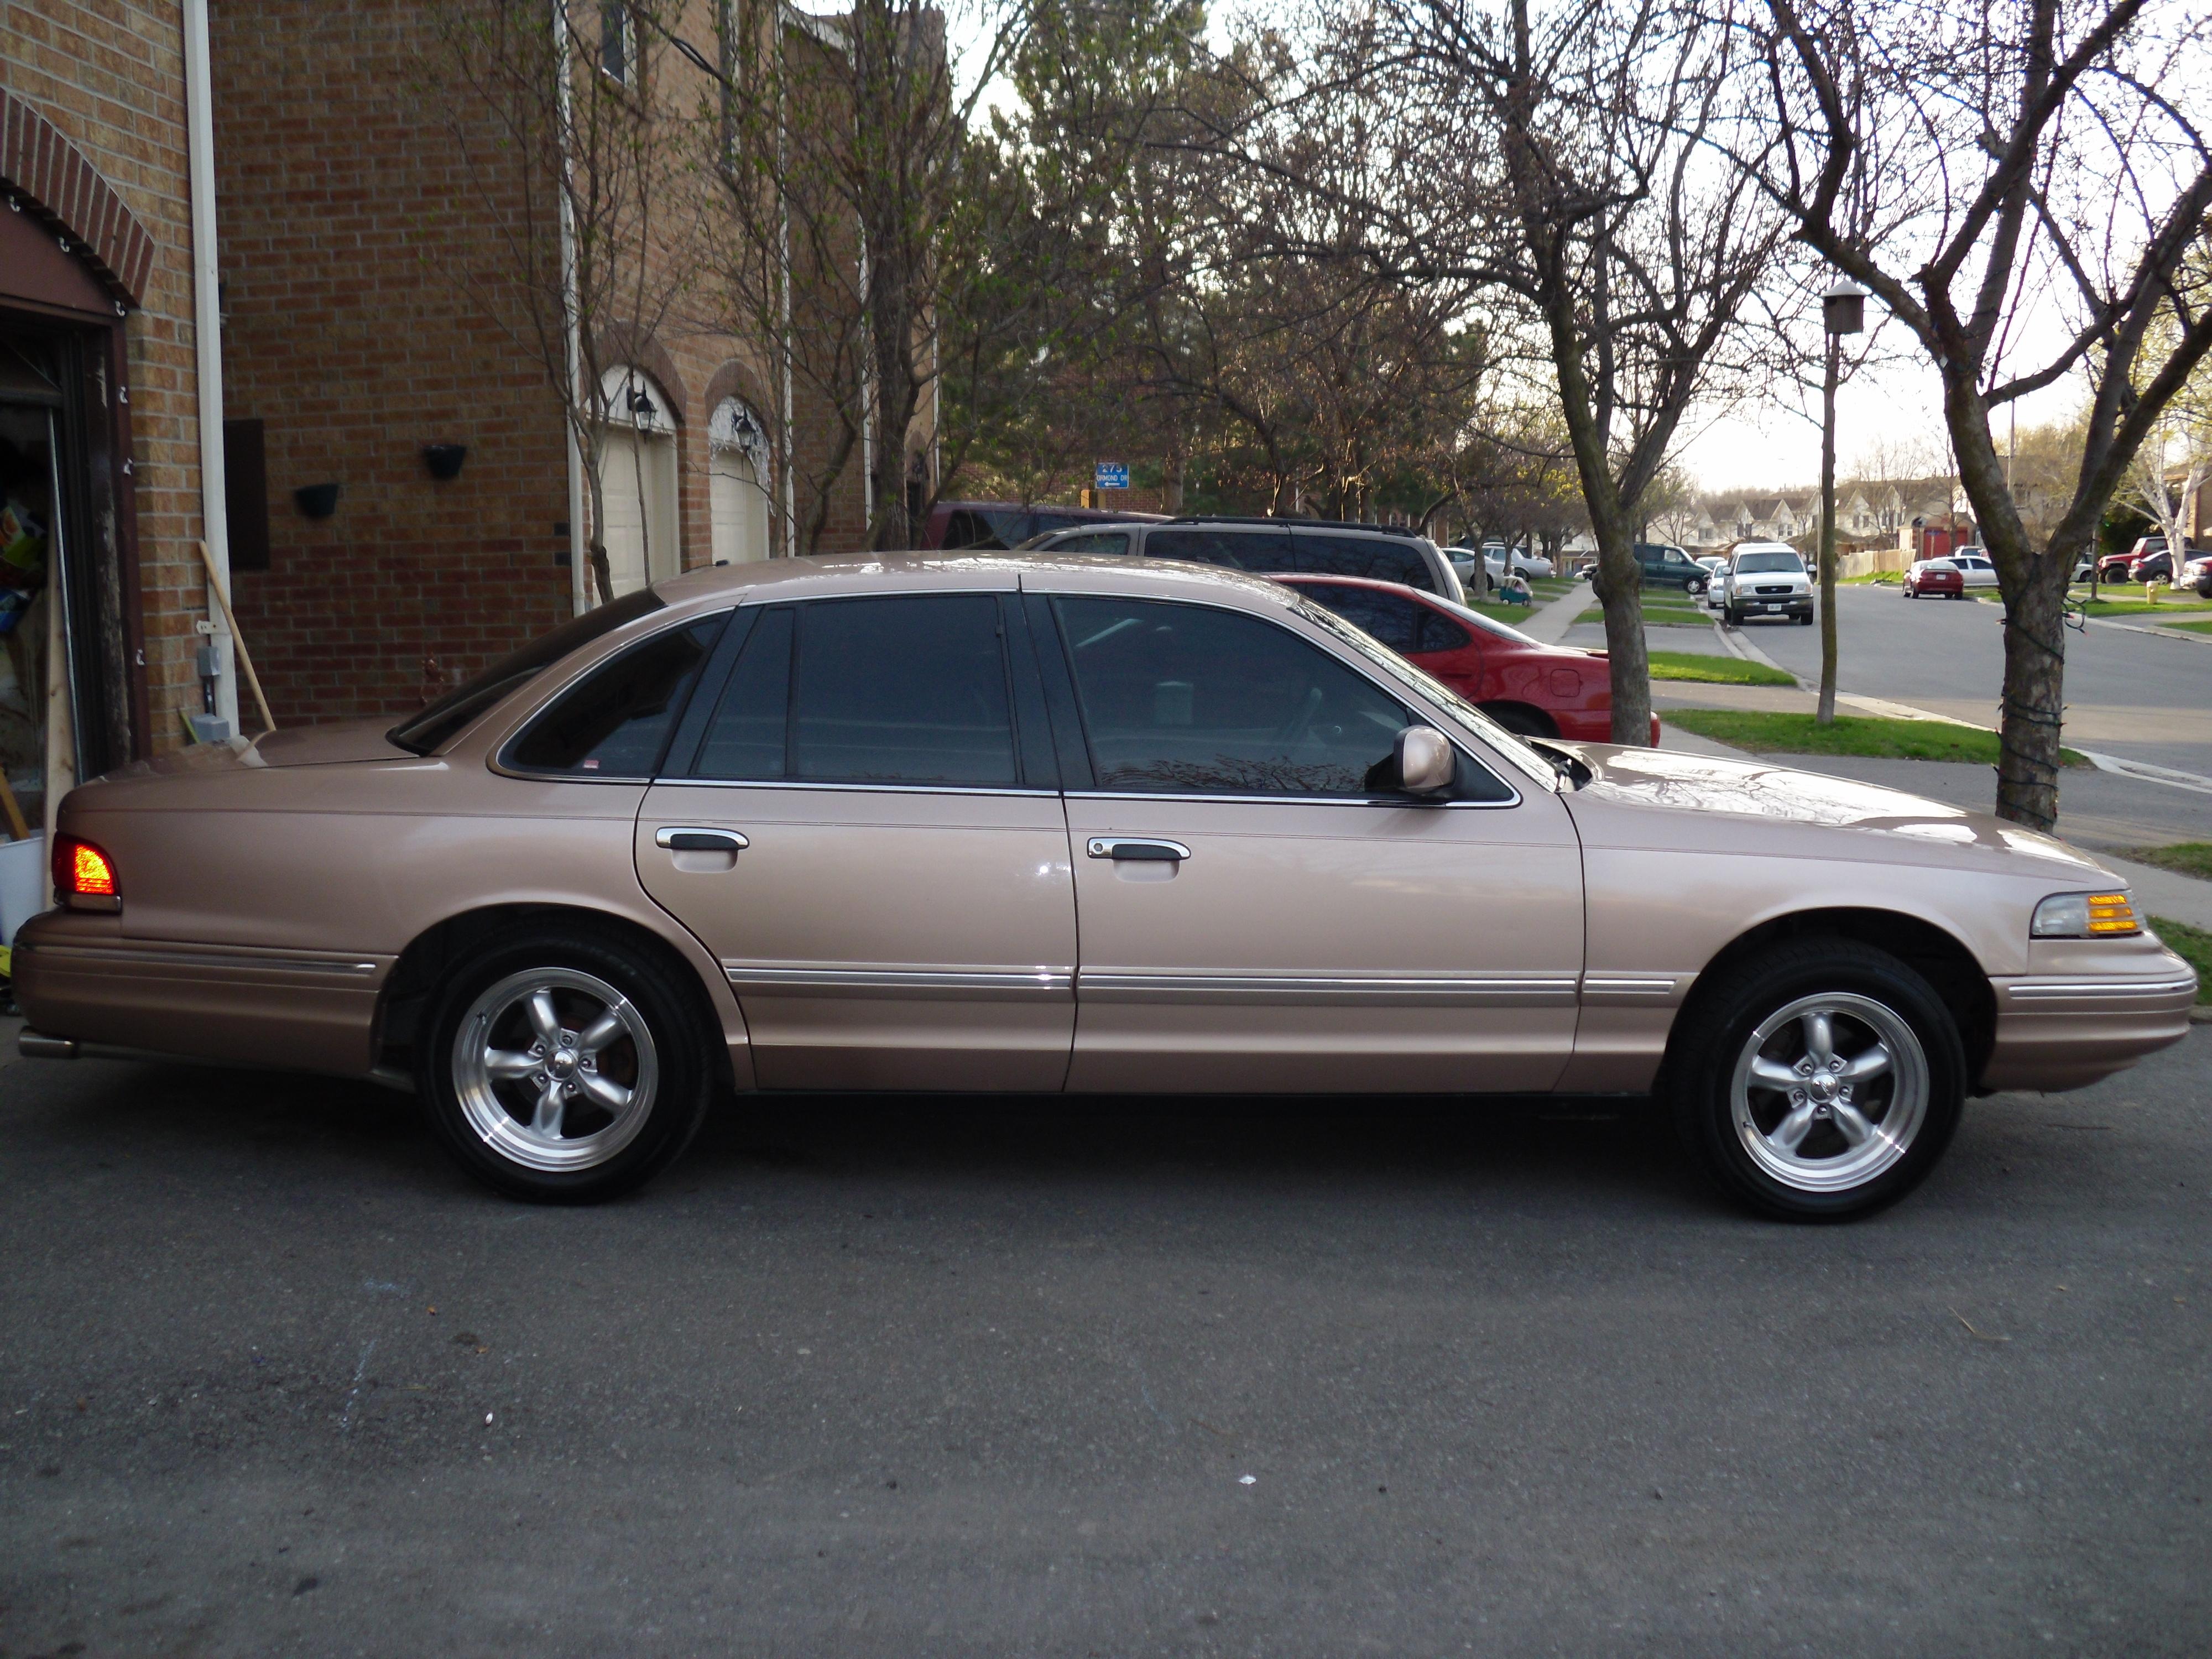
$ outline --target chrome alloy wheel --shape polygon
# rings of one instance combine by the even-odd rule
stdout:
[[[1865,1184],[1905,1157],[1927,1115],[1930,1092],[1929,1064],[1919,1039],[1904,1018],[1881,1003],[1861,994],[1832,993],[1798,998],[1765,1018],[1747,1038],[1733,1072],[1730,1098],[1734,1126],[1742,1146],[1760,1170],[1791,1188],[1814,1193],[1841,1191]]]
[[[653,1036],[640,1011],[616,988],[591,975],[567,969],[541,968],[511,975],[483,991],[459,1022],[452,1057],[454,1091],[472,1129],[501,1156],[532,1170],[556,1173],[589,1169],[614,1158],[643,1127],[653,1103],[659,1070]]]

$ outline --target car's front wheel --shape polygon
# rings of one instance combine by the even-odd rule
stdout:
[[[1861,1216],[1894,1202],[1922,1182],[1941,1157],[1958,1124],[1967,1082],[1963,1046],[1954,1019],[1927,980],[1890,953],[1847,939],[1816,939],[1787,944],[1736,965],[1699,994],[1683,1042],[1669,1060],[1671,1107],[1686,1147],[1723,1190],[1754,1210],[1784,1219],[1832,1220]]]
[[[616,939],[531,932],[500,939],[457,970],[443,989],[422,1065],[421,1091],[434,1132],[468,1173],[509,1196],[542,1202],[590,1202],[633,1188],[675,1159],[696,1133],[714,1096],[717,1074],[708,1018],[696,990],[651,953]]]

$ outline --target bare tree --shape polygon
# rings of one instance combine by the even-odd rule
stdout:
[[[1740,42],[1715,22],[1660,0],[1585,0],[1540,11],[1519,0],[1498,9],[1471,0],[1376,0],[1376,10],[1347,19],[1334,55],[1341,76],[1394,104],[1403,154],[1390,191],[1371,202],[1370,257],[1408,282],[1466,282],[1513,301],[1548,362],[1595,541],[1612,674],[1613,737],[1618,743],[1648,744],[1650,698],[1634,540],[1645,493],[1667,459],[1685,413],[1723,375],[1741,313],[1778,241],[1778,220],[1742,179],[1715,164],[1710,149],[1735,114]]]
[[[858,454],[864,477],[868,546],[884,550],[908,547],[942,481],[930,463],[944,348],[939,312],[969,278],[995,222],[976,206],[1001,201],[974,145],[977,106],[1022,36],[1023,9],[996,0],[958,17],[928,0],[858,0],[843,14],[819,16],[775,5],[729,6],[717,109],[698,128],[711,136],[724,185],[711,217],[710,261],[731,324],[776,342],[786,389],[784,465],[806,485],[807,503],[786,538],[795,552],[820,546],[837,488]],[[978,40],[963,62],[951,41]],[[812,437],[804,448],[789,434],[803,425]]]
[[[611,6],[577,0],[441,0],[434,21],[441,52],[427,74],[465,175],[503,257],[489,269],[472,258],[474,243],[454,241],[455,276],[542,368],[582,465],[589,524],[587,566],[600,603],[614,597],[606,545],[605,439],[611,425],[634,423],[634,410],[614,408],[607,377],[624,342],[653,334],[673,312],[688,281],[687,216],[673,209],[685,155],[682,112],[666,106],[662,70],[670,18],[682,0],[634,0]]]
[[[2053,0],[1984,5],[1966,17],[1937,0],[1901,0],[1873,9],[1848,0],[1768,0],[1768,21],[1753,32],[1769,69],[1770,112],[1740,146],[1747,172],[1790,217],[1796,237],[1871,291],[1917,341],[1942,375],[1947,428],[1962,483],[1995,563],[2008,614],[1996,806],[2001,816],[2045,830],[2056,824],[2063,702],[2064,595],[2075,560],[2092,545],[2100,517],[2161,416],[2212,344],[2212,294],[2190,254],[2202,247],[2212,199],[2212,155],[2180,92],[2203,60],[2208,19],[2182,0],[2117,0],[2065,9]],[[2066,507],[2039,544],[2015,508],[1992,429],[1994,413],[2027,394],[2078,374],[2092,389],[2081,459]]]

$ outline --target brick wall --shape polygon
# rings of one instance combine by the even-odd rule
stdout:
[[[135,486],[153,748],[167,750],[182,741],[178,710],[199,707],[193,672],[194,623],[205,617],[205,585],[193,544],[201,534],[189,204],[186,171],[180,6],[147,0],[0,0],[0,83],[51,121],[104,176],[152,235],[155,247],[143,305],[126,323]]]
[[[389,714],[481,668],[569,613],[565,460],[563,421],[530,326],[498,297],[516,259],[495,216],[521,222],[516,196],[487,198],[487,179],[453,144],[448,126],[467,95],[434,88],[446,72],[433,8],[416,0],[223,0],[214,21],[221,235],[227,294],[225,415],[264,422],[271,568],[235,576],[240,617],[280,724]],[[694,322],[668,323],[641,341],[613,319],[619,352],[650,372],[676,407],[684,565],[711,560],[707,428],[714,403],[733,392],[773,422],[775,386],[763,352]],[[665,105],[691,108],[709,84],[672,55],[663,62]],[[457,480],[434,482],[420,454],[431,441],[465,443],[470,453]],[[309,521],[294,506],[295,488],[332,481],[342,488],[334,516]],[[705,44],[715,39],[707,0],[681,26]],[[857,484],[841,543],[859,543]]]
[[[560,412],[541,368],[470,295],[463,274],[499,257],[497,241],[421,97],[427,8],[399,3],[293,4],[285,0],[225,0],[213,15],[220,230],[226,295],[225,417],[264,422],[270,568],[234,576],[239,616],[280,725],[386,714],[416,706],[433,689],[478,669],[570,613],[570,583],[556,524],[568,516]],[[434,481],[421,455],[429,442],[464,443],[469,454],[457,479]],[[327,482],[341,486],[336,514],[310,520],[294,504],[296,489]]]

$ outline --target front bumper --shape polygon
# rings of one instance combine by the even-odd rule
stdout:
[[[1796,617],[1813,614],[1814,600],[1809,593],[1797,595],[1763,597],[1754,594],[1730,603],[1744,617],[1774,616]]]
[[[2045,972],[1992,979],[1997,1016],[1994,1044],[1981,1080],[1984,1090],[2064,1090],[2097,1081],[2183,1039],[2198,988],[2195,973],[2185,960],[2160,948],[2149,961],[2131,960],[2129,973]]]

